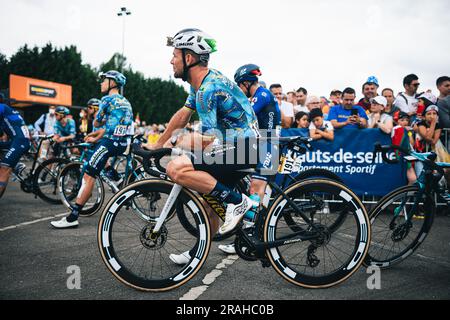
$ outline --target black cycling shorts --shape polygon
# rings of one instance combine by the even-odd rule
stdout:
[[[256,168],[259,162],[259,158],[257,142],[256,138],[247,138],[245,139],[240,139],[234,142],[217,145],[209,146],[203,151],[194,152],[190,158],[195,170],[207,172],[220,182],[225,185],[233,189],[237,183],[250,172],[241,172],[238,170],[243,170]]]

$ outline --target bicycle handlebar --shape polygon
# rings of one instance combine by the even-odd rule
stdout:
[[[395,145],[381,145],[378,141],[375,145],[373,153],[373,161],[375,161],[376,155],[377,153],[381,152],[383,161],[389,164],[395,164],[399,163],[399,159],[389,159],[387,153],[391,151],[399,151],[406,156],[410,156],[414,158],[418,161],[424,162],[426,165],[442,174],[444,173],[443,168],[435,163],[437,157],[436,153],[432,152],[425,158],[419,158],[410,152],[411,151],[399,146]]]
[[[163,157],[167,156],[172,154],[172,148],[165,148],[154,150],[144,150],[138,143],[133,143],[132,148],[132,152],[137,155],[143,158],[143,165],[146,172],[151,175],[155,177],[159,177],[162,175],[166,176],[166,170],[161,166],[160,161]],[[152,169],[152,166],[157,168],[159,171]]]
[[[307,151],[305,150],[300,150],[305,146],[307,150],[312,150],[313,148],[311,144],[313,140],[313,139],[309,137],[297,136],[293,136],[291,137],[282,137],[278,138],[279,141],[281,145],[286,145],[291,148],[299,152],[304,153]]]
[[[54,134],[50,134],[52,135],[36,135],[37,138],[44,140],[49,140],[53,138]]]

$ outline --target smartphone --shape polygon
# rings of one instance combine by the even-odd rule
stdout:
[[[351,115],[353,116],[357,116],[359,113],[357,109],[351,109]]]

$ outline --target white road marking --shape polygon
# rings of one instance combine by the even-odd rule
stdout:
[[[225,269],[240,258],[236,255],[231,255],[224,259],[209,273],[204,277],[202,281],[204,285],[198,286],[190,289],[186,294],[182,296],[179,300],[195,300],[207,290],[208,288],[223,272],[221,269]]]
[[[45,221],[64,216],[68,214],[67,212],[59,214],[52,216],[30,221],[21,223],[16,225],[9,226],[4,228],[1,228],[0,231],[1,232],[17,228],[23,226],[25,226],[33,224],[40,222]]]

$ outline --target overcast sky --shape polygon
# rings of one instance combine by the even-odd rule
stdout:
[[[450,0],[392,0],[388,1],[320,0],[305,1],[291,0],[229,0],[225,1],[197,0],[146,1],[140,0],[86,0],[76,1],[38,0],[0,0],[2,15],[0,22],[0,51],[9,57],[25,44],[42,46],[49,42],[57,46],[74,45],[82,52],[83,61],[95,67],[109,59],[113,53],[122,51],[122,19],[115,14],[124,5],[133,12],[126,18],[125,33],[125,54],[133,69],[143,72],[147,76],[168,79],[172,71],[170,62],[172,50],[165,46],[166,36],[171,36],[181,29],[188,27],[200,28],[217,40],[218,52],[212,55],[210,66],[219,70],[231,78],[239,66],[248,63],[254,63],[260,65],[263,75],[261,79],[269,83],[282,83],[285,92],[304,85],[311,94],[328,95],[331,89],[352,86],[360,93],[362,83],[372,74],[379,78],[381,88],[391,87],[396,91],[402,90],[402,79],[406,74],[415,73],[419,76],[422,90],[431,89],[436,93],[435,81],[437,77],[450,74]]]

